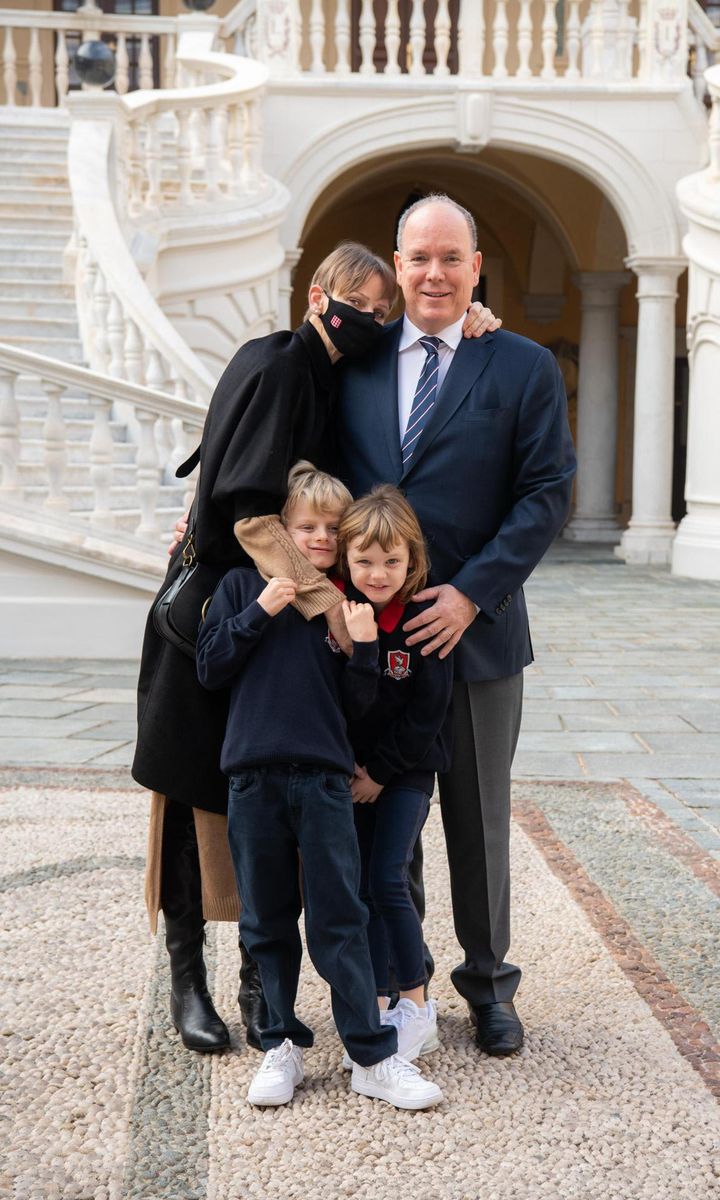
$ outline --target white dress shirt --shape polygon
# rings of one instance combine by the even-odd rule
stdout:
[[[398,350],[398,414],[400,441],[402,442],[408,423],[410,413],[418,382],[426,357],[426,351],[419,341],[420,337],[427,336],[409,320],[405,314]],[[462,338],[462,327],[466,316],[464,312],[461,318],[435,335],[440,339],[439,353],[438,392],[441,388],[455,352]]]
[[[420,337],[427,336],[410,321],[405,314],[398,350],[398,411],[400,439],[401,443],[407,426],[417,385],[426,357],[426,351],[419,341]],[[439,346],[438,393],[442,386],[457,348],[462,338],[462,328],[466,316],[464,312],[461,318],[435,335],[441,340]],[[480,611],[479,605],[473,604],[477,615]]]

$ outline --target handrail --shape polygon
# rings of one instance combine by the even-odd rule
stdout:
[[[112,403],[120,401],[154,410],[161,416],[181,419],[202,429],[207,412],[206,406],[149,387],[106,376],[80,366],[17,348],[9,344],[0,342],[0,366],[27,375],[36,375],[63,387],[91,391],[97,396]]]
[[[691,57],[690,71],[697,100],[702,104],[709,102],[705,71],[712,65],[720,51],[720,31],[715,26],[697,0],[688,0],[688,18],[689,40],[695,52]]]
[[[100,9],[81,8],[69,13],[45,11],[39,12],[14,9],[0,9],[0,26],[10,26],[14,28],[30,28],[39,27],[52,30],[72,31],[85,28],[102,32],[124,32],[133,34],[142,31],[151,35],[175,33],[176,29],[176,18],[172,17],[104,14]]]
[[[0,343],[0,515],[8,509],[26,516],[30,511],[50,520],[61,520],[86,535],[89,527],[116,544],[127,544],[128,536],[155,545],[162,532],[160,502],[171,471],[197,446],[206,411],[202,405],[7,345]],[[16,389],[19,377],[38,378],[45,401],[41,434],[41,457],[24,458],[21,405]],[[67,405],[77,406],[77,392],[83,396],[82,406],[92,421],[80,492],[75,492],[71,474],[78,467],[69,454],[81,444],[68,438],[68,421],[77,415]],[[137,441],[115,441],[112,423],[121,415],[138,430]],[[170,502],[173,510],[189,502],[197,470],[188,477],[182,501],[173,490]],[[131,527],[122,535],[119,520]]]
[[[239,0],[229,12],[221,18],[220,31],[220,38],[225,39],[234,36],[241,27],[252,17],[257,14],[257,0]]]
[[[716,53],[720,51],[720,30],[715,26],[698,0],[688,0],[688,23],[693,32],[700,34],[707,47]]]

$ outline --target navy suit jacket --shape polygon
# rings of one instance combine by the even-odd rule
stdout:
[[[427,541],[431,564],[430,584],[450,582],[482,609],[455,649],[456,678],[485,681],[517,674],[533,659],[523,585],[567,519],[576,463],[567,417],[567,405],[562,377],[553,354],[535,342],[503,330],[460,342],[433,409],[407,469],[403,472],[398,423],[398,347],[402,326],[402,319],[386,327],[378,350],[360,361],[345,361],[342,366],[338,418],[340,473],[355,497],[382,481],[399,485],[417,513]]]

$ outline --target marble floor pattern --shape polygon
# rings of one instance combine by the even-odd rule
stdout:
[[[526,671],[523,728],[513,769],[513,957],[525,970],[517,1002],[528,1031],[523,1054],[503,1061],[480,1056],[448,976],[457,959],[438,810],[432,809],[426,840],[427,935],[439,966],[432,990],[439,1003],[442,1046],[422,1067],[444,1087],[445,1103],[432,1113],[400,1113],[349,1093],[324,985],[304,963],[300,1012],[316,1028],[317,1044],[307,1058],[308,1081],[288,1110],[250,1110],[243,1098],[260,1057],[244,1045],[236,1004],[238,954],[231,926],[211,927],[208,954],[216,1000],[232,1031],[233,1050],[211,1060],[183,1051],[168,1018],[168,965],[162,943],[149,935],[141,903],[147,800],[130,782],[137,662],[111,660],[6,660],[0,664],[0,941],[4,987],[0,989],[1,1127],[0,1198],[6,1200],[393,1200],[407,1192],[418,1200],[713,1200],[720,1189],[720,585],[673,578],[664,567],[626,568],[605,548],[557,543],[526,586],[537,662]]]
[[[306,1056],[307,1080],[290,1107],[276,1110],[251,1109],[244,1096],[260,1056],[244,1044],[235,1001],[238,959],[233,927],[215,927],[208,950],[214,996],[232,1031],[232,1051],[209,1059],[184,1051],[169,1021],[167,968],[162,943],[148,934],[141,901],[146,802],[136,791],[35,786],[0,790],[0,816],[3,831],[2,948],[6,985],[0,994],[0,1019],[5,1061],[0,1106],[4,1127],[0,1195],[23,1200],[332,1200],[347,1196],[385,1200],[411,1191],[420,1200],[536,1200],[695,1200],[716,1195],[720,1178],[720,1010],[712,973],[720,946],[720,874],[717,861],[628,784],[518,782],[512,844],[515,915],[513,954],[526,970],[518,1001],[529,1032],[522,1054],[505,1060],[480,1056],[448,976],[456,958],[439,812],[433,805],[427,831],[428,940],[435,952],[442,1046],[422,1066],[444,1088],[445,1102],[431,1113],[404,1113],[350,1093],[324,985],[304,962],[299,1011],[316,1031],[316,1045]]]

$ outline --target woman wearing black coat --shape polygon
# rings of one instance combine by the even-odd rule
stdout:
[[[366,353],[395,300],[396,288],[393,271],[365,247],[347,242],[326,258],[316,272],[310,289],[308,317],[296,332],[283,331],[246,343],[233,358],[218,383],[208,411],[199,454],[201,465],[195,507],[195,545],[199,561],[225,570],[250,563],[237,540],[245,532],[276,536],[290,468],[301,457],[326,467],[333,467],[332,424],[335,362],[345,353]],[[138,740],[131,774],[153,793],[146,895],[152,928],[156,929],[158,908],[163,910],[172,977],[171,1014],[186,1047],[200,1051],[219,1050],[230,1044],[227,1028],[215,1010],[207,989],[203,951],[205,919],[238,920],[239,908],[225,832],[228,783],[218,767],[227,714],[227,693],[207,692],[198,683],[194,662],[157,634],[150,615],[145,632],[138,689]],[[239,999],[251,1044],[258,1044],[257,1026],[262,1020],[262,995],[256,970],[242,946],[241,986]],[[298,605],[308,618],[338,605],[338,592],[310,567]],[[182,545],[175,548],[160,595],[182,569]],[[196,454],[179,470],[189,474],[199,459]]]

